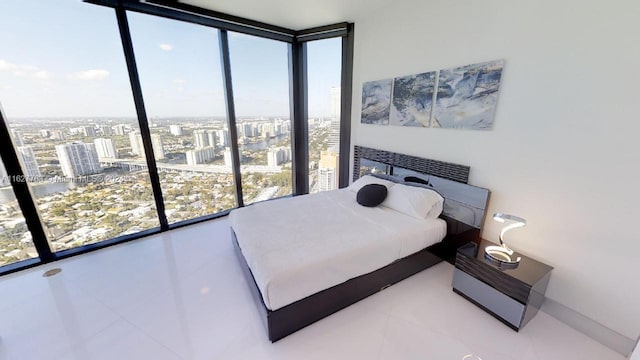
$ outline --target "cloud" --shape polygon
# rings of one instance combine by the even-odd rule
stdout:
[[[186,82],[186,80],[179,78],[173,80],[173,83],[178,84],[185,84]]]
[[[45,80],[50,79],[51,75],[50,73],[35,66],[26,64],[16,64],[0,59],[0,71],[6,71],[17,77],[28,77],[37,79],[41,80]]]
[[[161,50],[166,51],[171,51],[173,50],[173,46],[169,44],[165,44],[163,43],[158,45]]]
[[[44,70],[41,70],[34,73],[33,77],[34,77],[41,80],[47,80],[51,78],[51,76],[49,72]]]
[[[110,75],[109,71],[102,69],[92,69],[90,70],[82,71],[75,73],[70,76],[73,79],[88,81],[101,81],[105,79]]]

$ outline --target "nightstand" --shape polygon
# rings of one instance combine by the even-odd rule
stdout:
[[[517,267],[513,268],[505,268],[485,259],[484,247],[497,244],[482,239],[479,244],[471,243],[461,246],[457,251],[452,285],[453,291],[480,307],[513,329],[519,331],[537,312],[542,304],[551,273],[552,267],[518,253],[514,253],[522,258]]]

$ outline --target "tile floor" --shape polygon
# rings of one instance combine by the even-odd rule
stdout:
[[[102,359],[433,359],[501,360],[506,359],[591,359],[604,360],[624,357],[541,312],[518,334],[451,291],[450,285],[453,268],[449,263],[441,263],[273,344],[267,340],[248,288],[234,254],[226,218],[188,227],[0,278],[0,359],[74,359],[79,360]],[[64,271],[48,279],[41,276],[44,271],[56,267]]]

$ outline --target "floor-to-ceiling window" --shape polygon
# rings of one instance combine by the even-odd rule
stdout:
[[[224,211],[237,207],[231,161],[228,122],[226,118],[217,29],[128,11],[128,16],[140,80],[151,133],[151,137],[168,221],[174,223]],[[139,134],[130,134],[132,145],[141,139]],[[139,154],[136,159],[141,162],[145,161]]]
[[[148,173],[144,166],[133,166],[129,163],[134,157],[129,138],[139,129],[115,17],[112,10],[75,1],[23,0],[4,0],[0,6],[0,39],[3,49],[0,59],[0,98],[12,135],[12,140],[38,208],[49,243],[54,252],[138,232],[159,226]]]
[[[292,151],[289,94],[288,43],[230,32],[229,37],[229,47],[235,106],[242,181],[243,200],[247,204],[292,194]]]
[[[309,193],[338,189],[339,184],[340,130],[342,50],[342,38],[330,38],[321,40],[311,41],[306,44],[307,48],[308,115],[309,183]]]
[[[9,183],[4,167],[0,165],[0,274],[41,261],[49,261],[221,215],[236,207],[278,197],[305,194],[307,177],[312,192],[338,188],[341,161],[340,136],[342,70],[342,38],[347,32],[344,24],[337,24],[327,34],[326,27],[308,30],[301,41],[296,31],[222,14],[214,18],[192,7],[187,11],[134,0],[5,0],[0,2],[0,65],[1,155],[13,175],[24,174],[20,179],[28,184]],[[2,266],[29,259],[36,260],[8,267]],[[298,46],[307,40],[308,54]]]

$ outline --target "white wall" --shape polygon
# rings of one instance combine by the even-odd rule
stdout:
[[[548,297],[632,339],[640,335],[640,283],[637,279],[640,265],[640,180],[640,24],[640,3],[636,0],[603,1],[421,0],[393,1],[385,8],[365,13],[355,19],[355,41],[352,143],[472,166],[469,183],[492,190],[489,213],[500,211],[521,216],[528,220],[528,227],[508,233],[507,240],[511,247],[555,267],[547,293]],[[496,59],[506,59],[493,131],[407,128],[360,124],[361,82],[481,62]],[[485,238],[496,239],[501,227],[488,217],[483,234]]]

